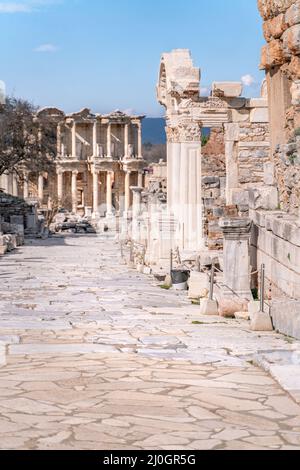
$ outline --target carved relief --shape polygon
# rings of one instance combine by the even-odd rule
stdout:
[[[176,127],[168,126],[166,129],[167,139],[169,143],[192,142],[199,142],[201,139],[201,122],[189,121],[187,122],[180,122]]]

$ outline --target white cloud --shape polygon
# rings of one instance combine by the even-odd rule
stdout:
[[[11,2],[3,3],[5,2],[0,2],[0,13],[27,13],[32,11],[32,5],[29,3],[17,3]]]
[[[61,2],[63,0],[20,0],[15,2],[7,1],[0,1],[0,14],[30,13],[38,10],[42,7],[46,7],[48,5],[56,4]]]
[[[42,44],[34,49],[35,52],[46,53],[56,52],[58,49],[55,45],[51,44]]]
[[[255,80],[253,76],[249,74],[247,74],[243,76],[242,75],[241,80],[244,86],[250,87],[251,86],[255,83]]]

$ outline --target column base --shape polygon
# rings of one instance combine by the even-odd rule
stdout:
[[[93,220],[100,219],[100,213],[98,212],[93,212],[92,214],[92,218]]]

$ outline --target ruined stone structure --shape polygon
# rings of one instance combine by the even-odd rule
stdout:
[[[76,214],[91,215],[95,218],[105,215],[109,217],[116,212],[127,217],[132,201],[130,187],[136,185],[143,186],[145,163],[142,154],[142,122],[143,116],[129,116],[121,112],[117,111],[108,115],[94,115],[87,108],[79,112],[66,115],[60,110],[53,108],[45,108],[38,112],[37,117],[47,117],[57,128],[57,156],[55,162],[55,172],[51,173],[31,174],[25,169],[23,183],[18,185],[15,175],[2,175],[2,186],[9,193],[22,196],[26,199],[37,199],[42,207],[46,205],[54,199],[58,199],[60,205]]]
[[[200,70],[194,67],[189,50],[180,49],[162,55],[159,78],[157,89],[158,100],[166,108],[167,130],[168,188],[168,210],[170,215],[174,217],[177,225],[174,243],[184,250],[203,250],[207,244],[212,248],[221,247],[222,235],[217,227],[219,218],[223,215],[222,206],[235,204],[243,211],[249,200],[248,190],[254,187],[263,186],[269,169],[269,143],[268,112],[265,88],[263,86],[261,98],[251,100],[242,97],[242,84],[238,82],[213,82],[211,97],[200,97]],[[203,127],[210,128],[213,135],[222,135],[222,145],[225,155],[210,155],[206,152],[202,153],[201,144],[201,131]],[[270,202],[275,210],[277,206],[276,191],[273,187],[270,191]],[[210,230],[212,236],[209,244],[207,238]],[[211,230],[207,228],[211,223]]]
[[[297,214],[300,206],[300,160],[299,156],[300,146],[300,11],[300,0],[258,0],[258,6],[264,22],[263,26],[265,38],[267,42],[262,51],[261,68],[266,71],[269,99],[271,135],[270,139],[279,191],[280,205],[282,210]]]

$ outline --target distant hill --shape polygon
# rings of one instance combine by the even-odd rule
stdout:
[[[143,143],[162,144],[166,144],[165,123],[165,118],[145,118],[143,121]]]
[[[164,118],[145,118],[143,121],[143,143],[160,144],[166,144],[166,138],[165,129],[166,123]],[[203,128],[203,135],[209,135],[210,130],[206,128]]]

